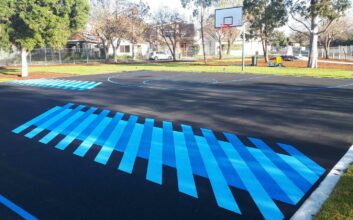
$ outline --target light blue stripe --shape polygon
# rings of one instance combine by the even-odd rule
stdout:
[[[71,80],[71,81],[60,86],[60,88],[64,89],[68,89],[68,88],[72,86],[70,85],[73,85],[79,82],[76,80]]]
[[[61,83],[60,83],[56,85],[55,84],[55,88],[61,88],[66,85],[70,83],[71,83],[75,82],[71,80],[61,80]]]
[[[108,125],[112,119],[112,118],[107,117],[103,119],[99,124],[91,133],[81,144],[75,151],[74,154],[81,157],[84,157],[90,148],[94,145],[98,138],[104,130]]]
[[[91,115],[87,118],[80,124],[68,135],[61,141],[56,145],[56,148],[59,149],[63,150],[67,148],[76,137],[80,135],[83,130],[98,116],[96,114],[92,114],[94,115]]]
[[[38,83],[38,86],[43,87],[51,87],[57,83],[56,81],[52,80],[45,80],[45,81],[40,83],[39,85]]]
[[[304,195],[304,192],[297,187],[274,163],[261,151],[257,149],[249,148],[248,149],[251,154],[261,165],[270,175],[274,181],[275,180],[278,184],[278,185],[286,194],[292,201],[293,203],[291,204],[296,205]]]
[[[56,81],[52,80],[51,84],[49,85],[44,86],[47,87],[55,88],[59,85],[63,83],[63,80],[54,80]]]
[[[267,219],[282,219],[285,217],[280,210],[267,193],[259,181],[248,166],[247,164],[231,144],[224,142],[219,141],[220,146],[226,154],[233,167],[236,171],[240,177],[247,190],[255,203],[266,220]]]
[[[81,83],[81,81],[73,80],[73,82],[71,83],[66,84],[61,87],[64,89],[69,89],[74,85]]]
[[[90,83],[89,81],[84,81],[80,84],[75,86],[77,89],[80,89]]]
[[[136,158],[140,145],[142,135],[144,127],[144,126],[140,124],[136,124],[133,132],[132,133],[131,137],[127,145],[123,156],[118,168],[120,170],[130,174],[132,173],[133,168]]]
[[[304,194],[273,162],[260,150],[254,148],[246,147],[238,137],[232,134],[224,133],[225,136],[234,147],[239,154],[247,163],[249,167],[257,178],[260,180],[264,188],[271,197],[273,199],[294,205],[301,199]]]
[[[97,84],[95,82],[91,82],[81,87],[80,90],[84,90],[91,86]]]
[[[298,150],[292,146],[291,145],[283,144],[279,143],[278,145],[287,152],[301,162],[310,169],[317,174],[321,176],[325,171],[325,169],[320,166],[312,160],[306,156]]]
[[[192,170],[189,156],[184,137],[183,133],[173,131],[174,136],[175,156],[177,173],[178,183],[178,187],[180,192],[184,193],[193,197],[198,198],[198,196],[196,188]]]
[[[52,131],[44,137],[38,142],[40,142],[44,144],[48,144],[51,141],[64,130],[72,123],[75,121],[85,113],[83,112],[78,112],[75,114],[67,120],[60,125],[59,127]]]
[[[312,184],[308,179],[302,176],[295,168],[295,167],[289,165],[285,161],[264,142],[262,140],[254,138],[247,138],[259,149],[280,169],[291,179],[293,183],[294,183],[304,192],[306,192],[311,188]]]
[[[61,112],[44,123],[45,124],[40,125],[34,129],[30,132],[25,135],[26,137],[31,139],[32,138],[34,137],[51,125],[58,121],[64,117],[72,111],[74,111],[71,109],[65,109],[65,110]]]
[[[17,128],[12,131],[14,133],[18,134],[20,133],[29,127],[33,125],[44,118],[61,109],[62,108],[57,106],[40,115],[24,124]]]
[[[13,211],[14,212],[19,215],[23,218],[27,220],[37,220],[37,218],[36,218],[26,211],[12,202],[6,198],[4,196],[0,195],[0,203],[2,204]]]
[[[94,88],[102,84],[100,81],[99,83],[97,83],[87,88],[89,90]]]
[[[96,145],[103,146],[106,141],[109,137],[113,131],[116,125],[117,125],[124,115],[123,113],[116,113],[115,115],[108,126],[105,129],[96,142]]]
[[[163,148],[163,130],[160,128],[154,127],[153,129],[149,159],[148,163],[146,179],[152,182],[162,185],[162,168]]]
[[[88,82],[83,81],[79,81],[79,82],[75,84],[70,86],[70,89],[74,90],[79,88],[81,86],[86,84]]]
[[[80,90],[85,86],[90,83],[89,81],[85,81],[85,82],[76,87],[79,91]]]
[[[319,178],[319,176],[311,170],[309,169],[302,163],[294,157],[289,156],[285,155],[279,155],[286,163],[298,172],[300,176],[306,179],[312,185],[316,183],[316,182]]]
[[[102,163],[100,164],[106,165],[113,151],[114,151],[114,147],[117,143],[121,136],[124,129],[128,122],[120,120],[118,124],[113,131],[110,136],[102,147],[95,159],[95,162]]]
[[[234,198],[225,178],[222,173],[219,166],[217,161],[214,156],[205,138],[199,136],[195,136],[198,147],[203,161],[214,193],[218,206],[236,213],[241,214],[241,212]]]

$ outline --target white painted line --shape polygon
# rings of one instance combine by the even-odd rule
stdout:
[[[353,162],[353,144],[352,146],[340,161],[336,165],[330,172],[320,185],[304,203],[294,215],[290,220],[311,220],[320,210],[325,201],[327,200],[337,184],[346,171]]]

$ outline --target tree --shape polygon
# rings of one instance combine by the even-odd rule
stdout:
[[[288,18],[287,16],[286,9],[285,0],[244,0],[244,13],[249,24],[249,29],[250,37],[262,39],[261,40],[263,48],[265,61],[267,62],[269,61],[268,54],[268,48],[270,44],[272,38],[276,29],[286,24]]]
[[[290,39],[289,38],[285,36],[284,32],[280,31],[275,31],[273,34],[273,36],[271,40],[273,44],[273,45],[277,46],[284,47],[288,46],[289,44]]]
[[[173,10],[169,8],[165,7],[160,9],[157,13],[155,17],[156,23],[156,27],[160,37],[163,39],[164,43],[168,48],[173,58],[173,61],[176,61],[177,46],[181,39],[182,29],[184,22],[183,18],[177,10]]]
[[[230,55],[232,45],[233,45],[236,40],[240,35],[241,31],[237,28],[235,27],[231,27],[226,31],[225,36],[227,43],[227,55]]]
[[[319,40],[322,45],[323,45],[325,53],[325,59],[329,59],[330,57],[329,58],[330,47],[332,42],[337,39],[341,39],[348,38],[347,33],[352,24],[349,21],[349,17],[344,17],[346,18],[341,18],[333,22],[323,33],[319,35]],[[320,28],[320,30],[321,30],[327,26],[327,23],[323,23]]]
[[[208,9],[212,6],[213,6],[219,2],[219,0],[181,0],[181,3],[184,8],[189,7],[193,9],[193,15],[194,17],[198,17],[200,24],[200,28],[202,45],[204,62],[206,65],[207,61],[205,47],[205,31],[204,33],[205,18],[207,17]]]
[[[222,45],[223,40],[226,38],[226,32],[225,32],[221,29],[219,29],[214,27],[215,21],[214,16],[212,16],[208,19],[207,19],[205,27],[205,32],[208,36],[217,41],[219,45],[218,50],[219,59],[221,60],[223,57],[223,53],[222,55],[223,50]]]
[[[309,38],[307,33],[297,32],[292,32],[289,37],[291,42],[294,43],[298,43],[302,46],[307,46],[309,43]]]
[[[295,21],[305,29],[309,33],[310,41],[310,48],[309,53],[308,68],[317,68],[318,52],[318,36],[326,31],[334,21],[341,17],[344,13],[350,6],[350,0],[309,0],[311,1],[303,0],[286,0],[289,7],[289,12],[294,21]],[[289,27],[295,31],[305,33],[305,32],[291,26]],[[322,23],[327,23],[325,25],[320,32],[320,24],[324,24]]]
[[[28,76],[28,70],[27,59],[28,53],[36,47],[44,47],[46,44],[55,49],[59,49],[63,47],[70,35],[84,26],[88,17],[89,7],[87,0],[70,0],[66,1],[42,0],[1,0],[0,21],[1,24],[0,28],[1,32],[0,39],[1,42],[0,47],[9,49],[12,45],[21,51],[22,69],[21,73],[22,77]]]
[[[129,27],[127,33],[127,39],[131,42],[132,46],[132,58],[134,61],[135,57],[135,45],[140,42],[144,39],[144,35],[148,27],[148,26],[145,21],[144,21],[149,14],[150,9],[149,5],[142,1],[138,1],[140,2],[134,2],[129,4],[127,9],[126,11],[128,14],[128,23],[127,23]]]
[[[90,17],[90,28],[89,33],[101,40],[100,41],[104,48],[105,60],[107,63],[109,59],[109,49],[111,45],[113,52],[113,56],[114,62],[117,62],[117,50],[119,47],[122,40],[127,37],[127,33],[129,30],[129,20],[126,14],[124,14],[126,8],[123,7],[123,4],[120,4],[116,7],[107,7],[103,5],[97,5],[94,10]]]

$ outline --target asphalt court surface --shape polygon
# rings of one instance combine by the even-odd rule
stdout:
[[[52,85],[38,87],[1,84],[0,89],[1,116],[0,133],[0,193],[39,219],[60,219],[64,218],[87,219],[109,219],[113,218],[132,219],[203,219],[208,218],[233,219],[290,218],[353,143],[353,117],[351,113],[353,106],[353,80],[345,80],[242,74],[138,72],[72,77],[63,80],[103,83],[88,91],[68,90],[57,89]],[[17,215],[0,205],[0,216],[16,220]],[[281,176],[298,191],[282,187]],[[38,122],[23,126],[38,116],[43,116]],[[106,148],[109,141],[114,143],[115,149]],[[120,132],[120,136],[115,134],[113,128]],[[275,168],[278,172],[274,172],[269,168]],[[149,137],[145,132],[150,130]]]

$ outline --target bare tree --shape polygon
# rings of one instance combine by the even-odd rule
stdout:
[[[121,0],[116,1],[100,0],[92,3],[95,5],[90,17],[89,28],[89,33],[99,38],[104,48],[105,58],[107,63],[109,59],[109,49],[111,45],[113,52],[113,58],[114,62],[117,62],[117,48],[120,46],[121,40],[127,37],[128,29],[129,25],[128,24],[129,19],[126,13],[126,9],[127,5],[125,1]]]
[[[188,7],[193,10],[193,16],[198,18],[199,20],[202,45],[203,53],[204,63],[207,64],[207,61],[205,47],[205,30],[204,32],[205,21],[208,16],[209,12],[212,6],[216,5],[219,1],[220,0],[180,0],[182,5],[184,8]]]
[[[227,55],[230,55],[232,45],[235,43],[236,39],[240,36],[241,32],[238,28],[234,27],[230,27],[226,32],[225,36],[227,43]]]
[[[177,56],[177,47],[179,42],[180,44],[182,28],[184,23],[184,22],[183,18],[177,10],[174,10],[167,7],[164,7],[158,11],[155,17],[156,23],[156,28],[160,37],[162,38],[165,44],[168,48],[173,58],[173,62],[177,60],[176,54]]]
[[[221,60],[223,57],[223,50],[222,43],[224,39],[225,41],[226,35],[226,31],[224,31],[221,29],[215,28],[214,25],[215,21],[213,16],[208,19],[207,19],[205,27],[205,33],[211,38],[217,41],[219,45],[218,50],[219,59]]]
[[[319,40],[322,45],[323,45],[325,53],[325,59],[329,59],[330,48],[331,44],[335,39],[339,38],[343,39],[346,34],[347,31],[351,26],[352,25],[348,17],[345,17],[340,19],[333,22],[323,33],[319,35]],[[320,29],[321,29],[325,28],[327,24],[325,22]]]
[[[145,21],[145,17],[149,16],[149,12],[150,8],[149,5],[142,1],[138,1],[140,2],[132,2],[128,4],[128,8],[126,10],[128,19],[127,23],[129,27],[127,33],[126,31],[127,36],[126,36],[129,41],[131,42],[132,46],[132,58],[134,61],[135,57],[135,45],[143,40],[145,35],[146,30],[148,26]]]

